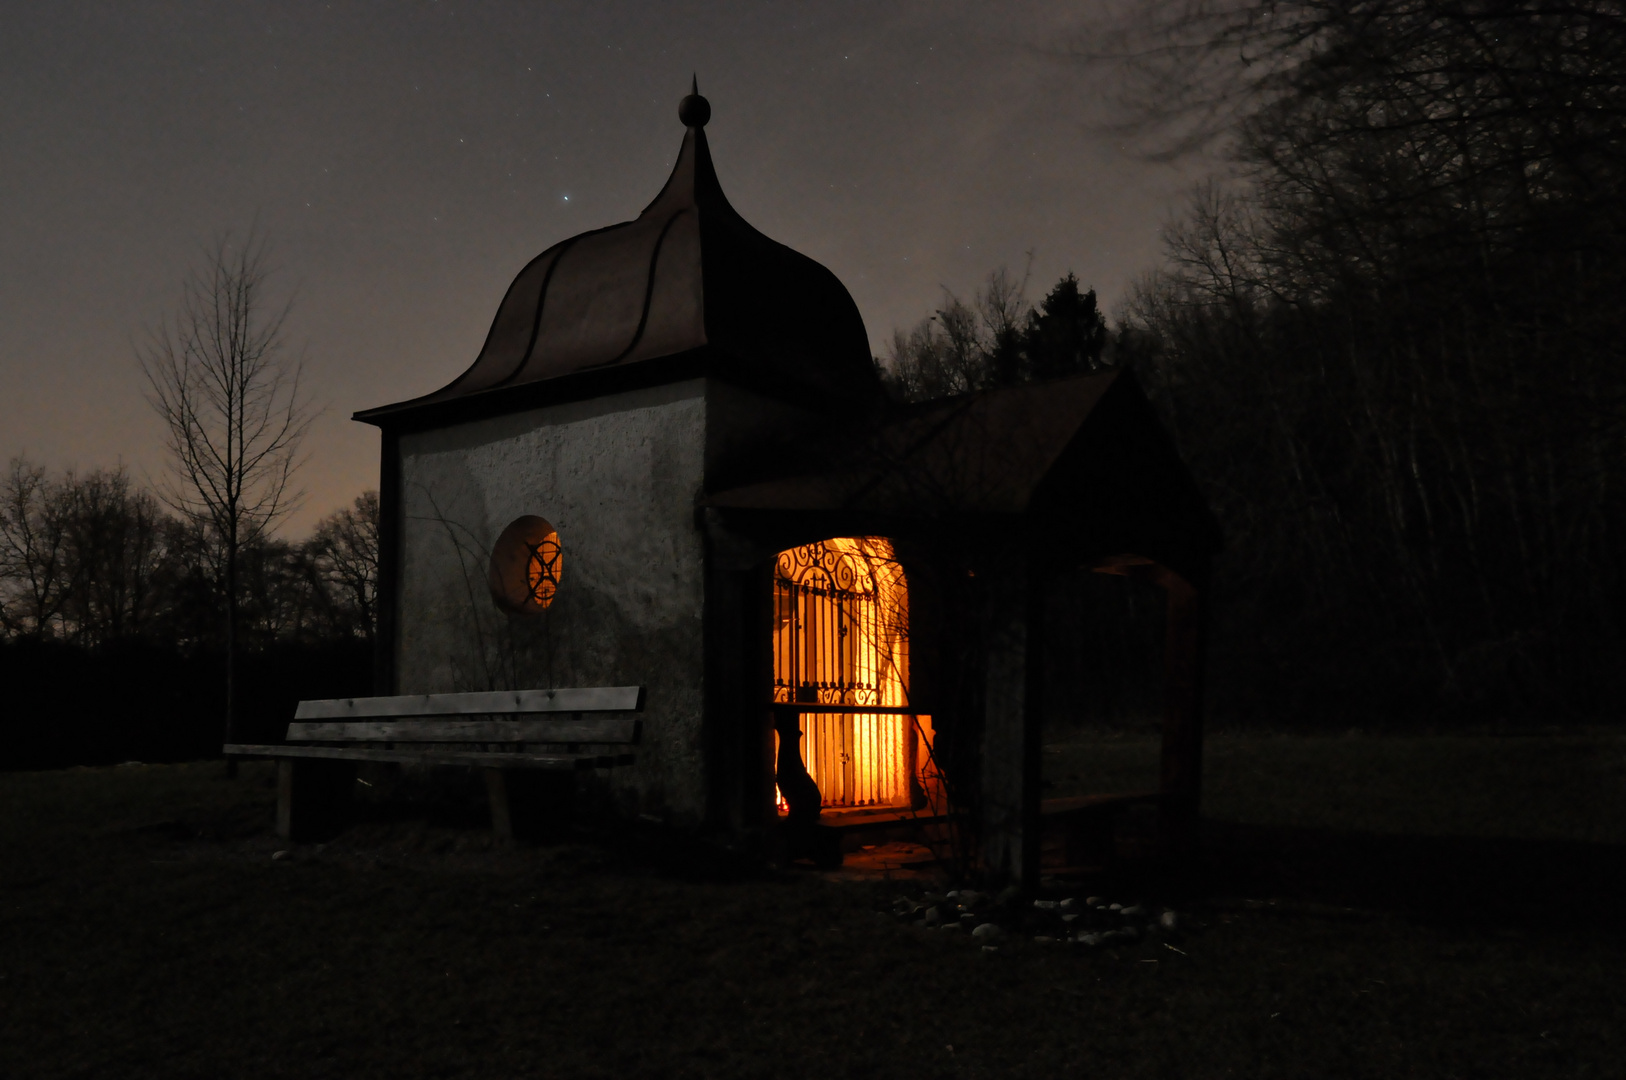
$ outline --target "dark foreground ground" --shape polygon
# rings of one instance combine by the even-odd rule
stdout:
[[[274,861],[271,769],[253,764],[230,782],[219,763],[0,775],[0,1076],[7,1077],[1051,1077],[1620,1077],[1626,1074],[1626,737],[1577,733],[1536,738],[1218,737],[1209,743],[1207,872],[1189,895],[1130,895],[1132,878],[1092,886],[1188,913],[1182,937],[1098,949],[1007,938],[991,953],[964,935],[916,929],[877,912],[923,883],[834,880],[807,871],[745,872],[653,836],[584,837],[516,852],[494,852],[474,820],[405,809]],[[1146,741],[1099,738],[1051,748],[1046,771],[1057,788],[1133,785],[1152,759]]]

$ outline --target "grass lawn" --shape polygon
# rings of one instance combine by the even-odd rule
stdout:
[[[876,912],[918,885],[830,880],[811,872],[733,873],[713,862],[701,871],[658,838],[581,839],[511,852],[492,851],[477,822],[398,813],[274,861],[272,770],[253,764],[228,781],[219,763],[0,775],[0,1077],[978,1077],[1509,1077],[1626,1075],[1626,931],[1626,737],[1582,732],[1528,738],[1215,736],[1205,768],[1208,868],[1189,896],[1130,895],[1128,879],[1100,884],[1126,900],[1177,901],[1191,927],[1179,940],[1099,949],[1007,939],[992,953],[961,936],[915,929]],[[1047,748],[1050,793],[1146,786],[1156,747],[1142,738],[1081,738]]]

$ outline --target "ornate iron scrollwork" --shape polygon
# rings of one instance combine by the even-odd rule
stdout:
[[[856,705],[881,704],[874,680],[852,679],[851,673],[863,666],[853,662],[847,642],[857,627],[878,621],[877,590],[872,571],[858,566],[853,555],[822,542],[789,549],[779,554],[775,572],[776,607],[782,625],[790,621],[783,657],[777,657],[774,701]],[[819,613],[809,619],[808,611]]]

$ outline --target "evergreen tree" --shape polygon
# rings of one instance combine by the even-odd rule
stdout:
[[[1075,275],[1070,272],[1041,301],[1038,310],[1029,312],[1022,343],[1029,379],[1041,380],[1094,371],[1101,366],[1102,353],[1107,340],[1107,326],[1098,308],[1094,289],[1081,292]]]

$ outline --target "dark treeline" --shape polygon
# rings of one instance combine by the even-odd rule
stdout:
[[[923,401],[1007,385],[1105,370],[1117,364],[1118,346],[1091,290],[1082,290],[1075,275],[1068,273],[1033,306],[1027,301],[1025,280],[1017,282],[1002,268],[991,273],[968,301],[946,292],[942,308],[906,331],[897,331],[878,369],[891,394],[903,401]],[[1047,583],[1045,716],[1061,724],[1089,723],[1117,728],[1143,728],[1156,723],[1160,708],[1161,656],[1159,642],[1163,627],[1163,596],[1155,585],[1123,576],[1094,574],[1076,568],[1050,576]],[[962,665],[973,666],[967,654]]]
[[[1214,591],[1210,703],[1220,719],[1290,724],[1602,717],[1626,687],[1623,653],[1622,440],[1626,403],[1623,230],[1626,133],[1626,18],[1618,4],[1436,0],[1295,0],[1219,5],[1199,1],[1159,9],[1135,51],[1142,115],[1179,135],[1223,139],[1236,169],[1196,192],[1186,215],[1166,232],[1166,265],[1139,282],[1090,363],[1131,366],[1157,403],[1228,536]],[[901,335],[889,361],[900,389],[916,397],[970,388],[989,375],[930,383],[912,370],[952,368],[956,355],[1032,354],[1030,329],[1052,312],[1021,313],[1020,291],[997,273],[970,305],[951,301],[928,328]],[[978,328],[973,349],[955,351],[964,325]]]
[[[1232,132],[1238,182],[1200,191],[1186,220],[1168,233],[1169,264],[1133,293],[1119,356],[1141,370],[1225,523],[1229,538],[1215,622],[1216,704],[1232,713],[1295,716],[1340,712],[1453,714],[1468,719],[1604,714],[1622,688],[1622,524],[1623,319],[1626,116],[1626,18],[1618,4],[1439,0],[1298,1],[1216,9],[1181,25],[1207,53],[1275,57],[1247,86]]]
[[[946,292],[943,307],[908,331],[896,330],[885,360],[877,365],[883,380],[898,399],[913,401],[928,400],[1003,385],[1097,370],[1103,367],[1111,340],[1093,290],[1081,292],[1076,277],[1069,273],[1033,308],[1026,304],[1026,281],[1014,282],[1003,267],[991,274],[969,302]]]
[[[0,768],[88,764],[131,759],[163,760],[218,754],[224,705],[224,565],[222,545],[207,522],[173,515],[121,469],[53,475],[23,459],[13,459],[0,483],[0,671],[9,699],[0,742]],[[377,497],[371,491],[328,518],[301,544],[261,535],[241,551],[239,632],[244,654],[241,705],[248,735],[267,737],[299,698],[369,692],[377,558]]]

